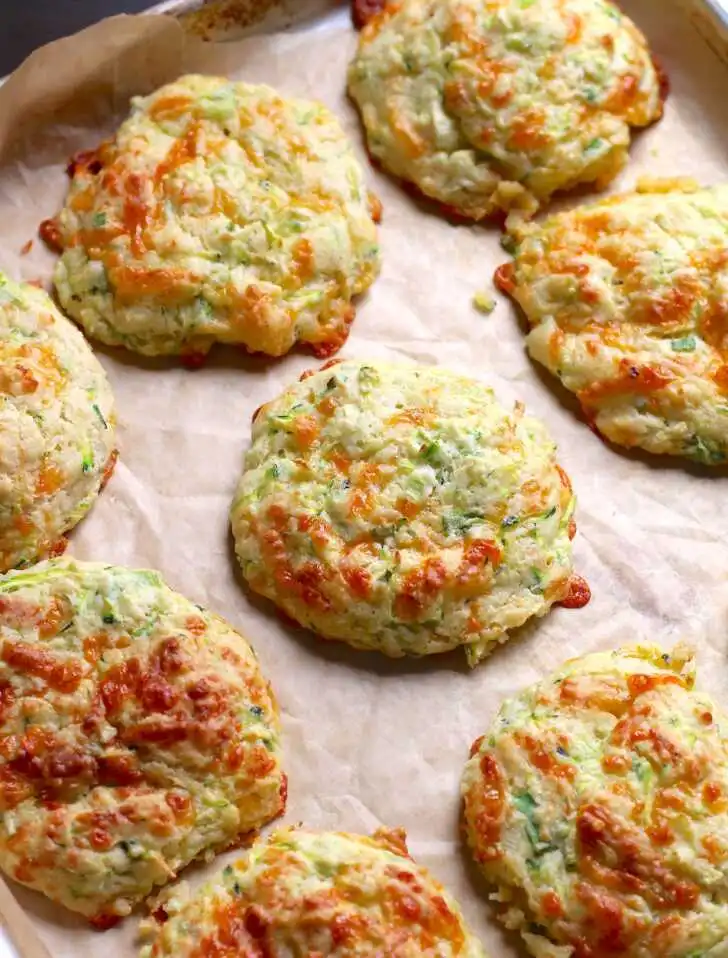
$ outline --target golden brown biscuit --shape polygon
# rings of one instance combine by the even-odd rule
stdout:
[[[598,0],[405,0],[388,3],[363,29],[357,53],[349,71],[349,91],[360,110],[371,155],[386,168],[444,206],[446,211],[477,220],[509,209],[528,216],[555,193],[584,183],[607,184],[627,162],[631,128],[649,125],[661,116],[667,86],[639,29],[612,3]],[[355,11],[359,20],[367,13],[360,4]]]
[[[59,311],[44,292],[32,285],[16,283],[0,273],[0,572],[64,551],[66,534],[87,514],[113,469],[116,460],[114,399],[104,371],[80,332]]]
[[[249,644],[226,623],[169,589],[157,573],[59,559],[0,577],[0,866],[10,877],[106,927],[129,913],[133,905],[197,857],[227,848],[280,813],[285,805],[285,777],[280,768],[277,709]]]
[[[93,338],[149,355],[182,354],[194,361],[219,341],[280,357],[298,343],[309,344],[319,356],[329,356],[345,341],[354,313],[352,299],[371,285],[380,267],[375,223],[381,207],[367,190],[361,168],[336,118],[319,103],[283,97],[270,87],[232,82],[223,78],[191,75],[133,102],[132,112],[113,138],[72,163],[69,198],[57,218],[44,224],[44,235],[63,250],[54,278],[62,306]]]
[[[467,838],[477,863],[494,886],[504,923],[520,932],[533,958],[721,958],[728,938],[728,717],[705,695],[694,690],[694,668],[690,655],[677,648],[672,656],[655,647],[635,647],[573,659],[555,673],[503,704],[489,732],[476,742],[462,782]]]
[[[583,605],[589,596],[584,582],[574,575],[571,548],[575,499],[568,478],[556,462],[554,445],[543,424],[524,415],[522,406],[507,412],[483,384],[440,368],[345,360],[307,376],[260,410],[253,423],[253,442],[230,516],[242,572],[253,589],[275,601],[289,616],[323,636],[394,656],[431,654],[462,646],[471,664],[476,664],[529,618],[545,615],[555,602]]]
[[[153,940],[141,950],[141,958],[208,958],[213,955],[259,956],[267,958],[385,958],[486,958],[480,944],[466,926],[458,905],[436,880],[409,857],[402,831],[379,830],[372,838],[337,832],[315,832],[301,827],[276,830],[267,840],[258,842],[243,858],[226,868],[192,898],[172,911],[168,921],[151,929]]]
[[[699,190],[695,185],[673,182],[644,185],[645,192],[618,196],[529,224],[516,232],[515,262],[498,270],[498,282],[522,306],[532,328],[527,338],[528,351],[577,396],[590,423],[607,438],[625,447],[640,447],[652,453],[679,455],[710,465],[725,464],[728,453],[728,187]]]

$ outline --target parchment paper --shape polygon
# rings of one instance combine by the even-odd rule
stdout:
[[[493,958],[522,954],[514,939],[503,935],[461,849],[458,830],[460,773],[471,741],[485,729],[503,698],[542,676],[567,657],[640,639],[672,646],[679,638],[694,642],[699,652],[700,684],[728,702],[726,650],[728,475],[676,462],[622,453],[603,444],[578,418],[572,399],[526,357],[520,321],[504,298],[487,318],[472,309],[472,294],[490,286],[493,268],[505,259],[494,229],[451,225],[421,208],[385,176],[370,170],[369,179],[383,201],[383,273],[361,305],[343,356],[407,358],[472,374],[492,384],[504,401],[521,400],[550,426],[579,497],[575,563],[592,585],[593,601],[584,611],[558,610],[522,632],[472,673],[459,654],[396,663],[319,641],[304,631],[283,626],[271,607],[247,595],[237,573],[228,530],[228,510],[249,436],[251,413],[316,362],[301,352],[278,361],[246,358],[234,350],[216,350],[205,368],[191,374],[173,361],[146,361],[127,353],[98,350],[117,395],[121,457],[113,479],[88,518],[72,537],[71,552],[79,557],[160,569],[171,586],[227,617],[251,639],[280,699],[290,796],[287,819],[319,827],[368,831],[381,824],[406,826],[412,852],[454,891]],[[53,259],[37,239],[27,256],[19,251],[63,200],[67,182],[63,168],[73,151],[93,145],[115,125],[131,92],[143,92],[191,68],[277,85],[285,92],[322,99],[339,114],[366,164],[357,118],[344,93],[345,68],[356,42],[345,5],[311,19],[311,3],[304,22],[286,30],[217,46],[186,39],[176,22],[162,18],[115,18],[34,54],[0,91],[0,265],[13,276],[49,282]],[[660,0],[622,0],[669,70],[674,88],[663,123],[636,138],[632,163],[615,188],[629,188],[640,175],[692,175],[711,185],[728,173],[728,101],[725,69],[673,4]],[[137,918],[101,935],[33,893],[12,886],[55,957],[132,955]],[[210,869],[194,868],[185,876],[197,883]]]

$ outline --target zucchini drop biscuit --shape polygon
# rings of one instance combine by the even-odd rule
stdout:
[[[43,224],[42,235],[63,251],[55,272],[55,286],[64,309],[95,339],[149,355],[182,354],[194,362],[218,340],[279,357],[298,343],[309,344],[317,355],[328,356],[345,342],[354,313],[352,299],[371,285],[380,267],[375,221],[379,215],[379,202],[366,189],[363,172],[337,119],[319,103],[283,97],[270,87],[229,81],[224,78],[190,75],[132,102],[132,112],[113,138],[91,152],[80,154],[70,166],[71,184],[66,204],[56,218]]]
[[[130,912],[135,904],[193,860],[233,846],[277,815],[285,806],[285,777],[280,769],[277,708],[249,644],[226,623],[169,589],[157,573],[57,559],[0,578],[0,866],[8,876],[106,928]]]
[[[206,958],[213,955],[264,955],[268,958],[308,956],[319,958],[410,958],[486,958],[481,945],[467,927],[457,904],[427,870],[416,865],[409,856],[402,831],[379,830],[371,837],[335,832],[317,832],[299,827],[280,829],[259,843],[185,902],[175,895],[162,910],[171,916],[163,923],[149,922],[144,930],[150,941],[141,950],[141,958]]]
[[[113,469],[116,459],[114,402],[105,372],[80,332],[59,312],[45,292],[31,285],[15,283],[0,272],[0,573],[62,551],[66,544],[65,536],[88,512]]]
[[[495,280],[522,307],[532,328],[526,341],[530,355],[548,368],[578,398],[588,422],[613,443],[659,454],[679,455],[713,466],[728,461],[728,185],[704,190],[689,182],[659,181],[643,184],[641,192],[619,196],[563,213],[515,230],[515,262],[499,269]]]
[[[533,958],[722,958],[726,953],[728,923],[728,718],[707,696],[694,690],[694,667],[690,653],[678,648],[670,655],[655,647],[635,647],[573,659],[552,675],[504,703],[488,733],[475,742],[462,782],[466,835],[477,864],[498,892],[494,895],[507,927],[520,931]]]
[[[242,571],[252,589],[275,601],[288,616],[326,637],[394,656],[436,654],[463,645],[471,665],[485,657],[512,630],[558,603],[577,605],[589,598],[585,583],[573,574],[571,543],[575,500],[568,478],[556,463],[554,443],[541,423],[526,416],[519,404],[511,413],[498,404],[491,390],[478,382],[437,368],[344,360],[308,375],[258,411],[253,421],[252,444],[231,511],[232,527]]]
[[[599,0],[404,0],[388,3],[364,28],[348,79],[349,92],[360,110],[371,155],[393,174],[415,185],[420,192],[444,205],[445,211],[476,220],[510,209],[529,215],[556,192],[590,182],[602,187],[614,178],[627,162],[631,127],[644,127],[660,118],[668,84],[654,63],[644,37],[614,3]]]

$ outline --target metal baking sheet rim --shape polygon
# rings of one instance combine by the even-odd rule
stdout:
[[[685,11],[695,27],[722,62],[728,67],[728,0],[675,0]],[[164,0],[147,8],[146,14],[164,14],[181,17],[201,9],[205,6],[204,0]],[[0,86],[8,79],[8,75],[0,77]]]
[[[728,66],[728,0],[676,0],[685,11],[691,22],[721,61]]]
[[[728,67],[728,0],[674,0],[685,12],[696,29],[723,63]],[[180,17],[200,9],[205,5],[204,0],[164,0],[148,9],[147,13],[168,14]]]
[[[691,21],[721,60],[728,65],[728,0],[675,0],[688,14]],[[179,17],[204,7],[204,0],[164,0],[149,8],[148,13],[169,14]]]

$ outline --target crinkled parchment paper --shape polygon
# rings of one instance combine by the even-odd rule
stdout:
[[[217,349],[205,368],[192,374],[173,362],[144,360],[121,351],[99,350],[118,401],[120,460],[110,485],[70,543],[75,556],[159,569],[173,587],[227,617],[251,639],[281,702],[290,797],[287,819],[319,827],[370,831],[381,824],[406,826],[412,850],[458,897],[493,958],[519,954],[516,943],[502,934],[461,850],[458,831],[460,773],[471,741],[486,728],[503,697],[532,682],[570,656],[639,639],[672,644],[686,638],[698,648],[701,684],[728,701],[725,616],[728,609],[728,475],[609,449],[580,421],[570,397],[526,358],[521,322],[504,298],[487,318],[472,308],[472,295],[490,285],[493,268],[505,259],[495,229],[452,225],[422,209],[387,177],[371,170],[368,177],[383,201],[383,273],[361,305],[343,356],[400,358],[448,366],[490,382],[505,401],[521,400],[549,424],[579,497],[576,563],[592,585],[593,601],[582,611],[559,610],[526,629],[472,673],[458,653],[423,661],[392,661],[316,641],[309,633],[284,626],[270,607],[247,595],[237,575],[227,518],[254,410],[315,362],[300,352],[277,362]],[[49,282],[54,259],[37,239],[28,255],[19,251],[64,199],[66,159],[113,128],[131,93],[145,92],[191,68],[276,85],[284,92],[323,99],[340,117],[366,162],[356,115],[344,94],[345,70],[356,40],[344,5],[322,12],[281,30],[215,46],[185,37],[176,22],[162,18],[116,18],[38,52],[0,90],[0,265],[13,276]],[[615,188],[630,187],[640,175],[693,175],[708,185],[728,176],[728,102],[725,70],[676,7],[664,0],[623,0],[623,5],[645,31],[672,76],[673,91],[663,123],[636,138],[632,163]],[[33,893],[12,886],[55,958],[133,955],[136,917],[101,935]],[[196,883],[207,869],[193,867],[187,875]]]

